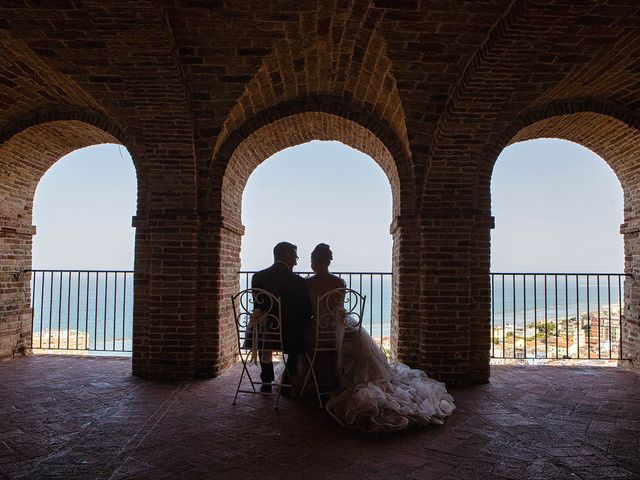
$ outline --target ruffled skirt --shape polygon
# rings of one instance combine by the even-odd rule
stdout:
[[[365,332],[351,332],[346,330],[341,355],[341,372],[340,379],[341,391],[330,399],[326,405],[327,412],[344,427],[355,428],[365,432],[390,432],[402,430],[415,425],[442,424],[455,408],[453,398],[447,392],[444,384],[429,378],[423,371],[410,368],[402,363],[389,364],[387,358],[370,336]]]

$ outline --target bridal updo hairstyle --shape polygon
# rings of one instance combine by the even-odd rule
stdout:
[[[314,249],[311,254],[311,259],[316,262],[317,265],[322,266],[329,266],[333,258],[333,254],[328,244],[320,243]]]

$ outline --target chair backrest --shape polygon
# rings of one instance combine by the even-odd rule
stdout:
[[[335,350],[337,347],[338,339],[341,335],[341,330],[345,329],[337,323],[341,321],[343,325],[348,322],[347,330],[360,332],[363,318],[366,300],[366,296],[363,296],[358,292],[349,288],[341,287],[327,292],[317,298],[315,321],[315,345],[317,350]]]
[[[264,289],[252,288],[241,291],[231,298],[237,334],[239,351],[253,349],[257,340],[255,348],[259,350],[282,350],[283,343],[282,339],[281,302],[279,297]]]

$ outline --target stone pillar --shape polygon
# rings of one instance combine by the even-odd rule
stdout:
[[[197,282],[197,217],[192,210],[167,210],[149,211],[137,216],[134,222],[136,229],[136,249],[134,295],[133,374],[148,378],[175,379],[190,379],[196,377],[198,368],[196,360],[197,342],[197,318],[196,314]]]
[[[241,239],[245,228],[238,222],[231,222],[216,213],[207,212],[200,215],[198,295],[198,376],[203,377],[216,376],[234,363],[236,351],[236,332],[230,300],[231,296],[238,292],[240,287],[239,279]]]
[[[420,312],[422,320],[420,334],[420,365],[431,377],[453,384],[485,383],[489,376],[490,317],[489,234],[491,223],[487,217],[476,211],[433,209],[423,211],[418,221],[422,243]]]
[[[420,335],[422,315],[419,309],[418,301],[420,293],[420,240],[415,219],[408,215],[401,215],[394,218],[390,228],[393,239],[393,259],[391,326],[391,348],[392,352],[398,360],[410,366],[420,368]]]
[[[31,274],[23,271],[31,268],[31,260],[32,238],[36,231],[33,226],[5,217],[0,220],[0,358],[22,355],[30,351],[32,330],[31,325],[32,316],[30,304],[31,286]]]
[[[621,348],[623,360],[619,363],[621,367],[640,372],[640,252],[640,217],[626,218],[625,223],[621,225],[620,232],[624,235],[625,257],[625,270],[626,276],[624,284],[624,291],[622,325],[622,337]]]

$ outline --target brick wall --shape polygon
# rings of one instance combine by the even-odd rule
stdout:
[[[25,324],[28,277],[15,277],[11,273],[30,264],[32,197],[39,178],[54,161],[75,148],[103,141],[120,141],[133,156],[138,178],[133,373],[151,378],[190,378],[217,375],[232,362],[232,332],[225,298],[236,288],[242,230],[239,219],[244,182],[256,165],[281,148],[313,139],[338,139],[372,156],[386,172],[394,193],[393,248],[394,289],[392,343],[399,358],[439,379],[455,383],[480,383],[488,380],[490,231],[492,224],[489,189],[494,161],[508,143],[546,135],[575,140],[600,154],[614,168],[625,190],[625,265],[631,275],[638,269],[638,217],[637,137],[639,109],[640,5],[630,1],[592,2],[484,0],[466,3],[425,0],[309,0],[270,2],[105,2],[89,0],[81,2],[12,2],[0,8],[0,302],[0,356],[22,352],[30,334]],[[638,368],[640,289],[633,278],[626,282],[627,332],[624,343],[632,368]]]
[[[216,216],[221,219],[217,226],[217,246],[213,245],[213,250],[219,252],[215,263],[220,270],[210,272],[213,281],[217,280],[218,299],[211,298],[203,308],[210,308],[215,316],[220,319],[214,338],[219,346],[219,368],[224,368],[234,362],[235,348],[235,329],[229,298],[239,290],[239,280],[241,239],[244,229],[241,223],[242,194],[249,176],[258,165],[275,153],[285,148],[314,140],[338,140],[371,156],[386,173],[391,186],[395,215],[398,219],[405,203],[411,205],[413,199],[411,189],[413,182],[410,177],[400,178],[401,172],[407,175],[408,169],[399,169],[398,164],[402,165],[402,150],[394,147],[399,142],[390,142],[390,147],[398,157],[395,157],[381,139],[356,121],[332,113],[309,111],[291,114],[290,105],[277,112],[271,112],[270,119],[277,115],[283,117],[259,127],[231,148],[223,148],[220,152],[232,152],[221,175],[214,175],[220,182],[211,186],[218,199]],[[411,287],[411,282],[406,280],[402,265],[415,264],[417,251],[409,252],[401,258],[402,230],[393,226],[395,242],[393,268],[395,273],[393,309],[395,313],[392,340],[396,345],[400,340],[400,331],[405,335],[408,329],[398,330],[397,324],[415,322],[415,317],[409,307],[401,308],[402,286]],[[341,114],[345,105],[334,105],[325,103],[324,108]],[[382,137],[390,140],[395,134],[381,123],[376,129],[388,133]],[[399,350],[400,357],[412,360],[403,350]],[[294,111],[307,107],[303,106],[295,107]],[[370,124],[376,120],[368,117]]]
[[[31,269],[31,255],[32,237],[37,231],[31,224],[33,199],[38,182],[46,170],[62,156],[78,148],[97,143],[118,142],[111,134],[93,125],[77,120],[61,120],[48,122],[26,128],[11,137],[0,146],[0,348],[0,358],[26,353],[31,346],[30,274],[23,274],[24,269]]]

